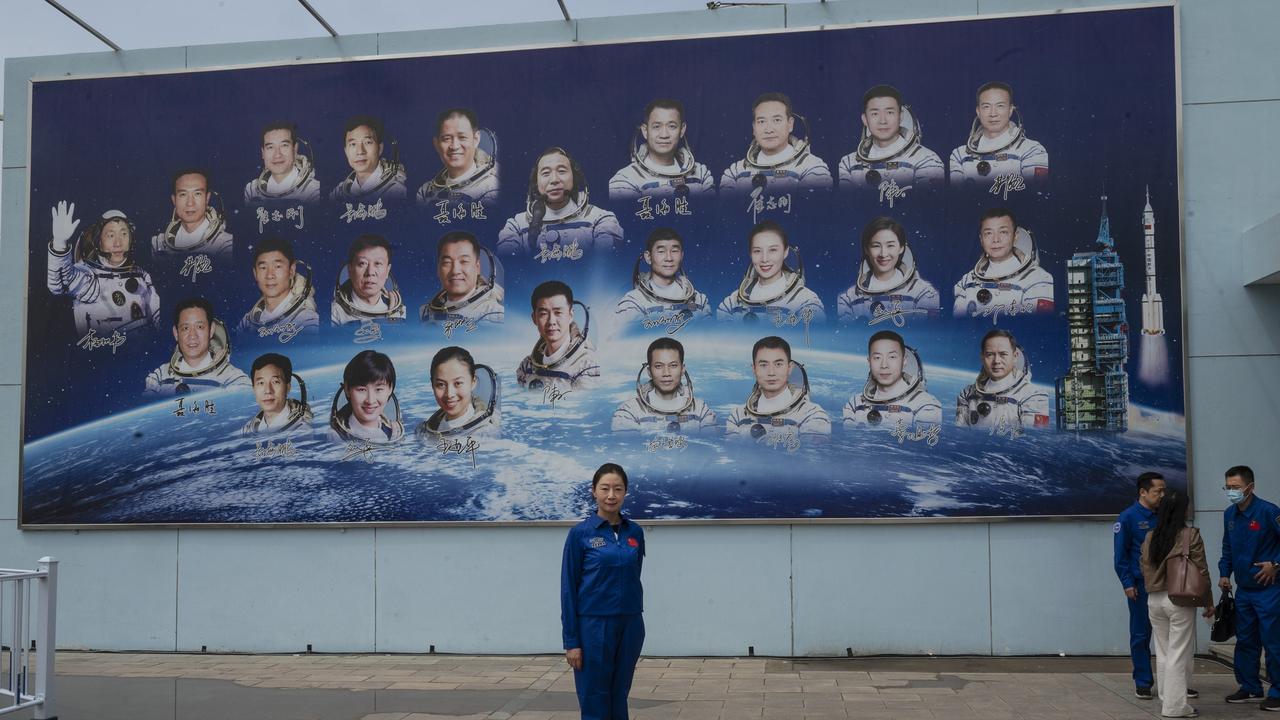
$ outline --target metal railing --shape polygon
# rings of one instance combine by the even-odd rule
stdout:
[[[33,707],[35,720],[57,720],[54,708],[54,680],[57,574],[58,561],[50,557],[42,557],[36,570],[0,569],[0,671],[0,716]],[[34,609],[36,618],[33,638],[32,613]]]

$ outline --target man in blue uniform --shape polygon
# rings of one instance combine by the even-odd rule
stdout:
[[[1250,467],[1241,465],[1226,470],[1224,489],[1231,504],[1225,511],[1219,587],[1230,591],[1232,572],[1238,585],[1235,597],[1237,638],[1234,654],[1235,676],[1241,688],[1225,698],[1227,703],[1244,703],[1262,697],[1262,687],[1259,676],[1260,652],[1265,647],[1267,677],[1271,688],[1261,703],[1262,710],[1280,711],[1280,585],[1275,584],[1280,556],[1280,508],[1254,495],[1254,474]]]
[[[1136,698],[1152,699],[1153,677],[1150,646],[1151,631],[1144,580],[1141,573],[1140,552],[1145,537],[1156,524],[1156,509],[1165,492],[1166,482],[1159,473],[1145,472],[1137,478],[1138,499],[1120,514],[1114,526],[1114,567],[1123,587],[1128,603],[1130,622],[1130,642]]]

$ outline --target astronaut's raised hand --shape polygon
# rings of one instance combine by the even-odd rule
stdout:
[[[52,221],[52,245],[54,250],[60,253],[64,252],[68,249],[70,240],[73,236],[81,221],[74,219],[75,204],[71,203],[68,207],[67,201],[59,201],[57,205],[51,209]]]

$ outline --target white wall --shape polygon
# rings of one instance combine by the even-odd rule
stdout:
[[[26,243],[25,235],[27,78],[76,73],[111,73],[304,58],[321,58],[783,27],[783,9],[767,7],[635,17],[360,36],[9,60],[6,65],[0,258],[0,401],[0,511],[0,566],[29,566],[46,553],[62,558],[59,646],[110,649],[292,651],[310,645],[322,651],[542,652],[558,650],[558,566],[562,527],[417,529],[18,531],[16,517]],[[652,528],[646,575],[649,654],[794,654],[892,653],[1127,654],[1127,613],[1111,565],[1110,521],[936,524],[664,526]],[[1280,127],[1280,74],[1271,30],[1280,26],[1280,4],[1270,0],[1185,0],[1181,6],[1185,141],[1185,227],[1192,478],[1199,522],[1212,549],[1219,543],[1222,469],[1243,462],[1259,471],[1259,494],[1280,499],[1280,445],[1272,439],[1280,423],[1280,288],[1245,287],[1239,257],[1242,233],[1280,212],[1280,136],[1267,131]],[[784,20],[792,27],[1108,5],[1081,0],[903,0],[893,3],[831,2],[788,7]]]

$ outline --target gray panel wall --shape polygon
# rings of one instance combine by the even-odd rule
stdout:
[[[0,282],[0,479],[0,566],[30,566],[45,553],[63,559],[60,646],[108,649],[296,651],[310,644],[318,651],[459,652],[521,653],[559,650],[558,568],[564,529],[542,527],[315,530],[21,532],[16,527],[26,208],[27,79],[75,73],[109,73],[311,58],[403,53],[874,21],[1048,10],[1111,4],[1078,0],[911,0],[875,4],[833,1],[780,8],[746,8],[634,18],[419,32],[10,60],[6,63]],[[658,654],[776,654],[911,653],[1126,653],[1127,618],[1120,587],[1111,570],[1110,521],[921,525],[684,526],[651,528],[646,573],[647,653]],[[1241,461],[1258,470],[1260,495],[1280,499],[1280,445],[1271,440],[1280,422],[1280,294],[1278,286],[1242,287],[1241,234],[1280,212],[1280,140],[1262,130],[1280,126],[1280,81],[1270,29],[1280,25],[1280,4],[1270,0],[1185,0],[1180,7],[1184,94],[1186,284],[1193,478],[1198,519],[1214,560],[1221,535],[1221,470]]]

